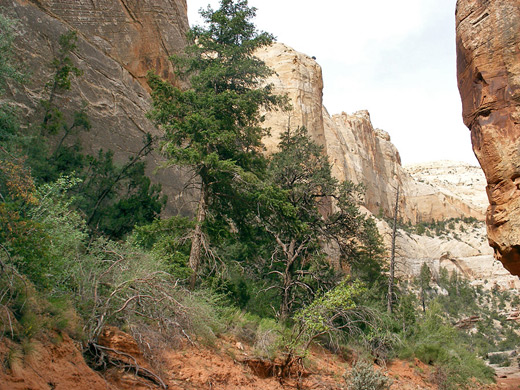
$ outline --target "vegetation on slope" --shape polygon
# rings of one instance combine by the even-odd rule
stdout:
[[[401,284],[393,314],[386,313],[386,277],[383,246],[373,220],[358,210],[362,188],[349,182],[340,183],[332,177],[329,163],[321,148],[310,139],[305,128],[288,128],[280,140],[279,152],[267,157],[262,153],[263,109],[289,109],[285,97],[273,95],[271,87],[263,82],[272,71],[252,55],[255,49],[272,43],[272,36],[257,31],[252,21],[256,11],[243,0],[221,0],[220,9],[203,11],[206,26],[193,28],[185,55],[173,60],[191,87],[177,88],[152,73],[149,77],[153,100],[152,118],[165,133],[159,148],[173,164],[192,168],[201,197],[194,217],[159,218],[165,201],[144,173],[142,157],[151,151],[155,141],[148,136],[141,151],[122,166],[114,163],[111,151],[100,150],[96,156],[83,154],[77,132],[90,131],[90,123],[83,107],[66,114],[55,103],[55,95],[70,93],[71,82],[81,83],[81,73],[69,56],[76,49],[74,32],[63,36],[53,63],[54,76],[47,85],[39,119],[22,125],[10,97],[4,94],[0,114],[0,335],[27,344],[44,329],[67,332],[83,342],[85,354],[99,352],[98,337],[106,325],[117,325],[144,340],[153,333],[157,348],[164,339],[212,343],[218,334],[229,333],[253,346],[259,356],[282,361],[280,376],[287,375],[305,357],[311,344],[316,342],[342,355],[361,361],[345,376],[353,388],[370,377],[376,388],[386,388],[389,384],[361,360],[382,362],[398,355],[418,358],[438,368],[437,382],[445,387],[466,385],[473,378],[484,383],[491,380],[492,372],[476,357],[500,348],[501,343],[517,342],[515,329],[506,327],[493,338],[478,334],[465,334],[452,325],[464,315],[480,313],[485,305],[467,305],[487,298],[459,280],[445,277],[437,284],[448,293],[436,296],[432,291],[431,276],[426,271],[414,289]],[[0,14],[0,86],[23,82],[11,53],[15,24]],[[478,323],[488,327],[487,319]]]

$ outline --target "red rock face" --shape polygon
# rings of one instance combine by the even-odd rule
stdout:
[[[30,0],[43,11],[52,17],[63,21],[81,32],[85,37],[96,45],[124,67],[131,74],[145,85],[147,72],[151,69],[155,70],[165,78],[173,79],[173,69],[168,57],[173,54],[182,50],[185,45],[185,34],[188,28],[186,0],[177,0],[171,1],[155,0],[77,0],[72,2],[63,0]]]
[[[173,68],[167,57],[182,51],[186,43],[185,34],[188,28],[186,0],[0,0],[0,9],[16,22],[17,35],[14,44],[17,58],[29,76],[23,88],[11,88],[8,92],[19,105],[20,111],[27,121],[36,123],[42,116],[40,101],[47,98],[45,86],[53,76],[53,69],[50,65],[58,50],[60,36],[72,30],[78,32],[77,48],[71,56],[72,61],[82,72],[81,76],[73,79],[70,91],[65,92],[56,98],[56,102],[68,120],[74,112],[84,107],[93,129],[79,134],[84,151],[96,155],[100,149],[112,149],[116,162],[123,163],[143,147],[143,134],[149,133],[159,137],[161,133],[146,116],[150,108],[150,98],[145,74],[151,69],[166,78],[173,79]],[[183,190],[186,176],[176,168],[160,170],[159,174],[154,174],[154,168],[164,163],[164,158],[153,152],[146,160],[149,174],[154,182],[162,184],[163,191],[170,199],[166,210],[167,214],[189,213],[191,209],[185,199],[174,200]]]
[[[456,12],[457,28],[457,60],[458,84],[463,106],[463,120],[471,131],[473,149],[484,171],[488,182],[487,191],[490,205],[487,211],[487,221],[489,242],[495,251],[495,255],[512,274],[520,275],[520,0],[458,0]]]

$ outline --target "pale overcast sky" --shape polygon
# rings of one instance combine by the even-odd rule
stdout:
[[[455,43],[455,0],[321,0],[249,0],[249,4],[258,9],[255,23],[259,29],[274,34],[278,40],[305,54],[316,57],[323,70],[324,84],[324,104],[331,114],[343,112],[350,113],[364,109],[369,110],[374,126],[387,131],[400,152],[403,164],[441,160],[463,161],[478,165],[471,148],[470,133],[462,122],[460,97],[457,89]],[[200,24],[198,10],[210,4],[218,9],[219,0],[187,0],[190,24]]]

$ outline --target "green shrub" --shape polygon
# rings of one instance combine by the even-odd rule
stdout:
[[[173,217],[163,220],[158,219],[146,225],[136,227],[133,234],[130,238],[130,242],[145,250],[149,251],[155,260],[163,264],[168,272],[178,278],[187,280],[192,273],[192,271],[188,264],[191,245],[189,233],[193,227],[193,221],[185,217]]]
[[[413,336],[407,339],[402,349],[401,357],[409,357],[413,350],[413,355],[425,363],[434,365],[443,369],[447,376],[450,386],[465,386],[472,377],[480,383],[488,383],[492,381],[494,376],[493,370],[484,364],[482,359],[477,358],[470,345],[466,343],[464,336],[442,317],[443,308],[435,301],[430,306],[424,317],[419,320]]]
[[[510,359],[509,358],[507,354],[503,353],[498,353],[500,354],[495,354],[489,355],[489,363],[498,365],[502,367],[507,367],[511,365]]]
[[[373,364],[365,361],[358,361],[345,375],[345,379],[349,390],[389,390],[392,383],[392,380],[384,375],[380,370],[374,369]]]
[[[180,324],[200,341],[211,346],[215,341],[217,336],[225,330],[225,325],[222,321],[222,297],[213,293],[209,290],[200,290],[193,293],[189,293],[185,294],[181,302],[185,309],[185,313],[183,317],[175,316],[175,312],[170,313],[171,319],[182,320]]]

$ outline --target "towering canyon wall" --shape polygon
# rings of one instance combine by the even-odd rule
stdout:
[[[330,116],[322,103],[323,81],[321,67],[310,57],[298,52],[283,44],[277,43],[270,47],[260,50],[256,55],[276,72],[268,81],[273,84],[277,93],[286,93],[292,102],[292,110],[286,112],[278,111],[266,113],[266,126],[271,127],[271,136],[264,141],[269,152],[275,151],[280,134],[286,127],[306,126],[312,138],[318,143],[323,145],[332,165],[333,173],[339,180],[350,180],[357,183],[363,183],[366,189],[365,206],[374,214],[392,215],[395,203],[395,193],[397,186],[401,188],[400,205],[400,215],[404,220],[412,222],[438,220],[468,216],[483,219],[482,211],[453,194],[444,193],[432,186],[416,181],[403,169],[398,151],[390,140],[390,136],[382,130],[374,129],[367,111],[363,111],[350,115],[344,114]]]
[[[46,97],[44,85],[53,77],[51,63],[58,53],[60,36],[72,30],[78,33],[77,47],[72,56],[73,63],[84,72],[78,79],[73,81],[71,90],[57,97],[57,103],[66,116],[71,116],[73,112],[84,106],[92,126],[91,131],[81,133],[82,145],[87,152],[95,153],[100,149],[113,149],[117,161],[127,161],[128,157],[142,149],[144,134],[160,135],[154,125],[145,116],[150,107],[150,98],[146,85],[146,72],[152,69],[173,81],[173,73],[167,57],[182,49],[185,44],[185,33],[188,27],[186,0],[79,0],[75,1],[57,0],[0,0],[0,7],[16,21],[17,36],[15,42],[16,53],[29,79],[23,88],[12,86],[10,92],[18,103],[20,111],[32,122],[41,120],[40,100]],[[174,169],[161,171],[151,179],[162,183],[164,192],[172,197],[179,194],[183,187],[182,174]],[[149,173],[164,162],[156,153],[148,156]],[[183,209],[182,203],[177,202],[175,208]]]
[[[401,188],[400,205],[400,218],[413,223],[461,217],[474,217],[483,222],[486,204],[484,178],[480,168],[449,162],[441,162],[403,168],[397,148],[392,144],[389,134],[373,127],[368,111],[361,111],[351,114],[329,115],[322,103],[323,84],[321,67],[310,57],[280,43],[261,50],[256,54],[276,72],[268,81],[273,84],[277,93],[286,93],[292,102],[292,110],[267,112],[265,125],[271,127],[271,136],[263,140],[269,153],[276,151],[280,135],[287,127],[306,126],[312,138],[325,149],[331,163],[334,176],[340,180],[350,180],[366,186],[365,205],[375,216],[382,213],[390,217],[393,213],[397,186]],[[415,234],[399,230],[397,238],[398,274],[404,278],[418,275],[422,264],[426,262],[435,274],[441,267],[456,272],[489,288],[496,286],[503,288],[520,287],[520,279],[511,276],[497,261],[493,262],[492,251],[485,239],[485,229],[482,222],[464,223],[455,223],[455,228],[444,234],[431,236]],[[382,220],[378,220],[378,227],[388,247],[391,241],[391,228]]]
[[[463,118],[466,125],[471,131],[473,149],[486,175],[489,204],[486,217],[489,242],[495,251],[495,255],[512,274],[520,275],[520,0],[458,0],[456,12],[458,84],[463,106]]]
[[[20,111],[30,119],[41,119],[40,99],[45,98],[44,86],[52,77],[51,61],[59,50],[59,36],[71,30],[78,32],[78,46],[73,55],[73,62],[84,72],[79,80],[73,81],[72,90],[57,98],[61,109],[68,115],[85,105],[92,127],[91,131],[81,135],[86,152],[94,153],[101,148],[114,150],[116,159],[123,161],[141,148],[144,133],[161,134],[145,116],[150,107],[150,98],[145,80],[146,72],[151,69],[175,82],[168,56],[181,50],[185,46],[184,34],[188,27],[185,0],[0,0],[0,4],[17,22],[16,52],[31,80],[23,87],[12,85],[9,92],[19,104]],[[264,139],[269,152],[276,150],[280,134],[288,127],[306,126],[314,140],[324,147],[331,161],[334,175],[339,179],[363,183],[366,188],[365,206],[374,214],[392,215],[397,185],[401,188],[400,213],[402,218],[412,222],[437,220],[465,216],[483,217],[480,206],[452,187],[439,189],[439,183],[430,184],[417,176],[422,167],[408,172],[402,167],[399,154],[386,132],[374,128],[366,111],[331,116],[322,105],[323,80],[320,66],[310,57],[278,43],[256,54],[277,72],[268,80],[275,85],[276,92],[288,94],[293,106],[292,110],[266,113],[266,126],[271,127],[271,137]],[[495,243],[505,242],[505,248],[514,248],[514,222],[502,223],[506,215],[503,210],[518,211],[518,198],[514,196],[519,175],[514,169],[520,162],[514,158],[495,164],[486,160],[501,160],[502,156],[518,154],[517,138],[514,134],[518,113],[511,102],[518,98],[516,63],[510,58],[518,55],[518,46],[506,45],[519,31],[509,31],[519,7],[504,16],[491,14],[476,0],[459,6],[459,71],[465,74],[461,77],[466,123],[475,126],[474,139],[478,146],[477,154],[484,166],[490,183],[490,196],[494,205],[489,221],[491,234],[504,233],[508,240],[495,238]],[[426,258],[453,263],[456,257],[473,259],[491,255],[481,248],[477,237],[466,244],[403,234],[401,247],[408,249],[402,256],[410,259],[405,268],[419,267]],[[174,202],[170,212],[188,210],[190,198],[183,193],[184,182],[182,173],[173,169],[159,171],[155,178]],[[504,40],[502,55],[496,57],[484,51],[487,39],[471,35],[462,27],[467,24],[487,32],[494,26],[483,28],[491,20],[500,20],[505,32],[499,37],[489,40],[496,46]],[[148,165],[150,173],[165,161],[156,154],[149,157]],[[511,253],[501,246],[496,244],[500,253]],[[388,226],[381,226],[381,232],[388,231]],[[480,7],[478,12],[471,7]]]
[[[290,100],[293,109],[286,111],[276,111],[267,113],[264,126],[270,128],[271,135],[263,140],[268,151],[272,152],[276,150],[282,132],[288,127],[295,128],[299,126],[305,126],[309,132],[310,136],[320,145],[325,146],[325,142],[322,98],[323,94],[323,85],[322,70],[318,63],[309,56],[296,51],[282,43],[276,43],[271,46],[260,49],[254,54],[276,72],[266,82],[273,84],[275,93],[280,94],[286,94]]]

